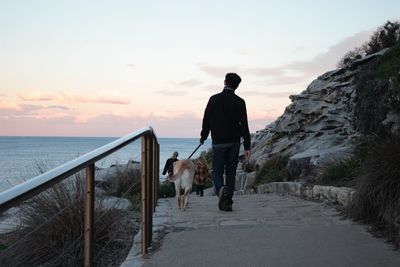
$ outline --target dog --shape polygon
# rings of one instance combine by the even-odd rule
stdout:
[[[176,195],[179,210],[184,211],[187,207],[189,199],[189,195],[192,190],[192,186],[195,173],[195,166],[192,161],[187,159],[188,160],[181,160],[173,162],[173,175],[168,177],[169,181],[173,182],[175,183]]]

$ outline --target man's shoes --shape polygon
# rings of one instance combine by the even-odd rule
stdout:
[[[223,211],[230,212],[232,211],[232,206],[233,205],[229,204],[225,207],[225,210]]]
[[[231,211],[232,209],[232,207],[229,200],[229,196],[228,187],[226,186],[224,186],[220,188],[218,196],[219,196],[219,199],[218,206],[221,211],[226,211],[227,207],[230,206]]]

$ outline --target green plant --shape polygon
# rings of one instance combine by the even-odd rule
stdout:
[[[160,183],[159,192],[159,197],[164,198],[170,197],[171,185],[171,183],[167,181],[165,182]]]
[[[387,21],[384,25],[380,27],[374,32],[370,38],[370,39],[363,47],[367,55],[375,53],[385,48],[391,47],[395,45],[397,40],[397,34],[399,33],[400,27],[400,23],[396,21],[395,22]]]
[[[397,41],[397,37],[400,31],[400,23],[396,21],[392,22],[393,21],[388,21],[382,26],[377,28],[377,29],[371,36],[369,40],[365,44],[360,47],[356,47],[356,48],[346,53],[338,63],[337,66],[341,68],[350,66],[356,60],[361,58],[365,55],[369,55],[377,52],[385,48],[391,47],[395,45]]]
[[[321,184],[338,186],[350,186],[353,182],[357,175],[360,167],[360,161],[353,157],[348,158],[329,163],[322,168],[322,172],[320,180]]]
[[[375,74],[376,78],[383,79],[388,79],[393,76],[399,74],[400,68],[400,43],[397,43],[392,49],[383,55],[382,59],[381,60],[377,66],[376,72]]]
[[[212,167],[213,155],[212,148],[208,149],[204,154],[204,157],[206,161],[208,166]]]
[[[6,249],[0,254],[0,265],[7,266],[83,266],[84,209],[84,189],[82,175],[78,174],[75,178],[71,178],[59,183],[21,205],[20,217],[21,225],[5,242]],[[111,239],[118,231],[118,223],[123,216],[123,211],[106,207],[103,203],[104,198],[96,197],[94,217],[94,254],[96,258],[106,254],[114,246],[121,246],[118,241]],[[129,247],[119,248],[122,253],[128,253]],[[127,225],[123,227],[134,228]],[[104,251],[104,247],[109,248]]]
[[[270,137],[272,138],[269,138],[265,145],[267,146],[275,144],[278,140],[287,135],[287,133],[285,132],[276,132]]]
[[[395,75],[390,78],[389,85],[389,102],[391,107],[395,112],[400,113],[400,69],[396,76]]]
[[[357,192],[351,204],[348,209],[348,214],[356,220],[372,224],[378,229],[384,231],[389,239],[398,247],[400,247],[400,231],[399,233],[400,205],[400,136],[390,136],[388,137],[374,140],[370,147],[372,147],[363,163],[362,161],[360,172],[357,178]]]
[[[0,243],[0,251],[1,251],[5,250],[8,246],[2,243]]]
[[[276,155],[272,157],[266,160],[266,161],[260,169],[256,173],[255,181],[255,185],[258,185],[271,182],[282,181],[288,176],[287,169],[287,165],[289,157],[288,155]]]
[[[338,63],[337,66],[339,68],[344,68],[349,66],[356,60],[361,59],[364,53],[365,53],[361,47],[358,47],[346,53]]]

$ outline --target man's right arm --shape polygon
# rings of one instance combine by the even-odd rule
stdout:
[[[170,163],[169,165],[170,159],[168,159],[165,164],[162,174],[164,175],[167,173]]]

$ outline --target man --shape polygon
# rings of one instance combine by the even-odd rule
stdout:
[[[167,160],[164,167],[162,174],[165,175],[168,171],[168,176],[172,176],[173,174],[173,163],[178,160],[177,156],[178,158],[179,153],[175,151],[172,155],[171,158],[167,159]],[[170,196],[173,197],[174,197],[176,193],[175,190],[175,186],[173,182],[171,182],[170,192]]]
[[[205,110],[202,125],[200,143],[203,144],[211,130],[213,158],[213,169],[212,174],[215,190],[219,197],[218,208],[223,211],[232,211],[232,198],[235,185],[235,179],[238,160],[241,136],[243,139],[244,151],[246,160],[250,155],[250,135],[248,127],[247,114],[245,101],[234,93],[242,80],[235,72],[226,74],[224,83],[225,87],[221,93],[211,96]],[[225,170],[226,182],[224,185],[223,174]]]

